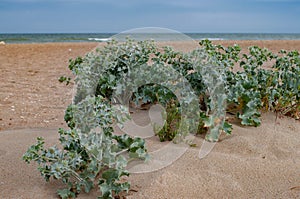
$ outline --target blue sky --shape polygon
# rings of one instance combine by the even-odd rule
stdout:
[[[43,33],[112,32],[116,33],[122,31],[134,28],[145,27],[161,27],[168,28],[183,32],[207,32],[226,33],[230,32],[253,33],[300,33],[300,0],[171,0],[153,0],[149,1],[139,0],[33,0],[0,0],[0,33]]]

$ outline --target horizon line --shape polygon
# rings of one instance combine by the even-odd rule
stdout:
[[[300,34],[300,32],[177,32],[179,33],[173,32],[168,33],[168,32],[166,33],[159,33],[162,34],[176,34],[180,33],[185,34]],[[0,32],[0,34],[123,34],[121,33],[123,32],[116,33],[118,32]],[[144,33],[135,33],[138,34],[146,34]],[[124,34],[128,34],[129,33],[122,33]],[[152,32],[155,33],[157,32]]]

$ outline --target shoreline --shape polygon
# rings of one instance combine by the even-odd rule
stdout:
[[[199,41],[207,39],[213,42],[236,42],[240,43],[247,42],[252,42],[254,43],[262,41],[271,42],[286,42],[284,41],[291,42],[300,42],[300,39],[257,39],[253,40],[249,39],[245,40],[233,39],[226,40],[228,39],[216,39],[202,38],[204,39],[200,39],[182,40],[173,40],[167,41],[169,40],[164,41],[160,41],[154,40],[156,42],[163,43],[182,42],[188,42],[192,41],[199,42]],[[25,43],[27,42],[21,43],[5,43],[5,45],[16,45],[20,44],[24,45],[37,44],[104,44],[107,42],[87,41],[82,41],[78,42],[70,41],[71,42],[65,41],[67,42],[37,42]],[[148,39],[151,40],[151,38]]]
[[[128,34],[136,35],[140,38],[142,35],[142,38],[155,38],[158,40],[169,40],[173,38],[175,39],[190,38],[196,40],[201,40],[207,38],[211,40],[222,40],[226,41],[233,40],[300,40],[300,33],[216,33],[202,32],[186,33],[172,32],[172,29],[168,32],[160,32],[158,29],[157,32],[149,33],[135,33],[134,30]],[[112,33],[106,32],[108,33],[0,33],[0,41],[3,41],[7,43],[28,43],[51,42],[84,42],[105,41],[112,37],[118,35],[122,35],[123,32],[116,33]],[[175,33],[175,38],[173,37]],[[125,33],[126,35],[129,33]]]

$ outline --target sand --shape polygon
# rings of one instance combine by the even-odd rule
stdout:
[[[210,154],[203,159],[199,159],[198,155],[203,139],[198,136],[195,140],[197,147],[189,148],[185,154],[168,167],[154,172],[139,174],[132,174],[129,179],[133,187],[127,198],[246,198],[300,198],[300,123],[294,119],[283,117],[276,120],[274,113],[265,113],[262,118],[262,125],[258,128],[235,125],[231,136],[223,137],[215,146]],[[61,75],[72,75],[67,67],[69,59],[87,53],[98,45],[97,43],[48,43],[46,44],[8,44],[0,46],[0,177],[0,198],[57,198],[56,189],[60,187],[62,183],[55,181],[45,182],[37,170],[35,164],[29,165],[21,161],[21,156],[34,141],[37,136],[44,136],[49,146],[58,142],[57,128],[66,126],[63,119],[65,107],[71,102],[73,93],[73,85],[66,86],[56,81]],[[256,45],[268,48],[275,52],[281,49],[294,50],[300,50],[300,41],[216,41],[214,42],[226,45],[238,43],[244,48],[251,45]],[[195,47],[195,44],[178,43],[173,43],[175,47],[186,51]],[[78,198],[95,198],[99,193],[95,190],[90,194],[83,194]],[[152,145],[159,144],[155,137],[148,142],[151,150]],[[144,119],[146,118],[146,112],[142,112]]]
[[[84,44],[67,44],[10,44],[0,47],[0,80],[1,84],[0,93],[0,129],[9,129],[29,127],[48,127],[46,126],[58,127],[62,126],[64,110],[71,101],[72,97],[72,85],[67,87],[58,82],[58,78],[63,75],[72,75],[68,68],[68,59],[83,55],[95,47],[97,45],[92,43]]]

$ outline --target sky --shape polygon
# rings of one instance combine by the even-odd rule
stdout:
[[[187,33],[197,32],[204,33],[300,33],[300,0],[153,0],[149,1],[141,0],[0,0],[0,33],[111,33],[116,33],[134,28],[149,27],[158,27],[167,28]]]

